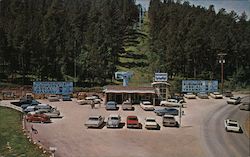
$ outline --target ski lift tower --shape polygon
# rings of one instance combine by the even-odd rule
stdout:
[[[128,82],[131,77],[132,77],[133,73],[131,72],[115,72],[115,79],[118,80],[123,80],[123,86],[128,86]]]

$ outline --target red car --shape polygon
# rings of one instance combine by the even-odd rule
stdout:
[[[48,116],[44,114],[30,113],[29,112],[26,116],[26,120],[29,122],[34,122],[47,123],[51,122],[49,116]]]
[[[137,117],[138,116],[128,116],[127,119],[127,128],[141,128],[141,126]]]

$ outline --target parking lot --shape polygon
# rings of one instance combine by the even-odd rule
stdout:
[[[63,119],[53,119],[52,123],[46,124],[34,123],[34,128],[38,130],[38,133],[33,136],[48,147],[57,147],[56,156],[79,157],[77,156],[95,157],[99,156],[108,157],[121,157],[125,156],[132,157],[154,157],[169,156],[205,156],[204,144],[201,131],[204,117],[219,106],[226,103],[226,99],[200,99],[198,98],[194,100],[187,100],[186,106],[182,119],[181,127],[162,127],[162,117],[158,116],[152,111],[145,111],[141,109],[139,105],[135,105],[135,111],[123,111],[120,106],[119,110],[115,111],[106,111],[104,104],[96,105],[96,109],[91,109],[90,105],[78,105],[74,100],[71,102],[49,102],[46,100],[38,100],[43,103],[48,103],[58,108],[63,116]],[[142,125],[142,129],[128,129],[126,125],[121,128],[116,129],[106,128],[106,126],[98,129],[88,129],[83,125],[90,115],[100,115],[105,116],[105,122],[108,116],[113,113],[121,114],[122,122],[125,123],[127,115],[137,115]],[[144,121],[145,117],[154,117],[160,126],[160,130],[148,130],[144,128]]]

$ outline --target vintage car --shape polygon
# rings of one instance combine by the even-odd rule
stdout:
[[[109,115],[106,126],[108,127],[106,128],[118,128],[119,127],[121,122],[121,119],[120,115],[114,114],[110,115]]]
[[[50,118],[48,118],[50,117],[44,114],[38,114],[34,112],[29,112],[25,117],[25,119],[29,122],[34,122],[47,123],[51,122]]]
[[[160,106],[171,107],[178,107],[182,106],[183,107],[182,101],[183,102],[181,99],[179,103],[178,100],[174,99],[169,99],[166,101],[162,101],[160,102]]]
[[[72,101],[71,97],[69,96],[71,95],[62,95],[62,101]]]
[[[167,114],[168,115],[172,115],[177,116],[179,114],[179,110],[174,108],[166,108],[162,109],[155,110],[153,111],[157,114],[155,115],[162,116]]]
[[[239,107],[240,110],[243,110],[250,111],[250,102],[243,102]]]
[[[225,97],[233,97],[233,95],[231,91],[227,91],[223,93]]]
[[[122,109],[125,110],[133,110],[133,108],[132,103],[128,100],[127,100],[123,102],[122,105]]]
[[[241,103],[241,98],[239,97],[230,97],[227,101],[228,104],[232,104],[236,105],[240,103]]]
[[[140,128],[141,127],[138,119],[137,116],[128,116],[127,119],[127,128]]]
[[[188,99],[196,99],[196,95],[192,93],[186,93],[185,95],[184,93],[184,97]]]
[[[41,103],[35,100],[30,100],[32,101],[25,101],[28,103],[23,103],[21,106],[21,107],[23,110],[27,108],[29,106],[37,106],[35,105],[41,104]]]
[[[210,93],[210,96],[215,99],[223,99],[223,95],[218,92],[212,92],[214,93]]]
[[[96,95],[92,95],[94,96],[85,97],[85,100],[91,100],[96,104],[97,104],[101,103],[102,99],[98,96]]]
[[[146,117],[145,120],[145,128],[148,129],[158,129],[159,126],[155,119],[155,118],[150,117]]]
[[[36,110],[35,106],[28,106],[27,108],[23,109],[23,112],[27,113],[30,112],[34,112]]]
[[[162,120],[163,124],[163,126],[176,126],[177,128],[178,124],[178,123],[173,115],[164,115]]]
[[[227,119],[224,121],[225,129],[228,133],[230,131],[235,132],[242,132],[242,130],[239,124],[236,120]]]
[[[106,104],[105,108],[107,109],[105,110],[117,110],[118,109],[117,104],[115,101],[108,101]]]
[[[94,101],[90,100],[77,100],[77,102],[76,100],[77,104],[82,105],[87,105],[92,103]]]
[[[36,110],[43,109],[49,109],[47,110],[52,109],[52,108],[53,107],[48,104],[39,104],[35,106]]]
[[[50,95],[49,94],[48,99],[50,102],[54,102],[59,101],[59,99],[57,95]]]
[[[35,113],[40,114],[44,114],[50,117],[51,118],[57,118],[62,117],[60,115],[60,111],[55,108],[51,108],[53,109],[40,109],[35,111]]]
[[[205,92],[200,92],[196,95],[201,99],[209,99],[208,94]]]
[[[153,111],[154,109],[154,107],[150,101],[142,100],[140,103],[141,108],[146,111]]]
[[[86,122],[85,121],[85,126],[88,128],[99,128],[104,122],[104,120],[105,118],[99,115],[95,116],[90,116]]]

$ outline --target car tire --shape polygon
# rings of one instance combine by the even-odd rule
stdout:
[[[228,131],[227,126],[225,129],[228,133],[229,129]]]

